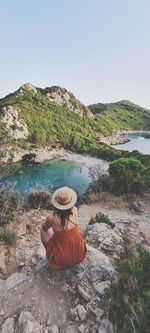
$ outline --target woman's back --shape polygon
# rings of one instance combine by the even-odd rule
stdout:
[[[78,225],[77,207],[73,207],[69,216],[67,217],[69,218],[65,218],[63,222],[61,219],[61,216],[59,214],[55,213],[53,213],[53,215],[52,219],[53,219],[52,223],[52,227],[54,232],[61,231],[63,231],[71,229]]]
[[[48,259],[49,265],[52,269],[57,270],[75,265],[76,264],[83,260],[86,254],[86,246],[83,237],[79,231],[77,223],[77,208],[72,204],[75,204],[77,197],[76,193],[71,189],[65,187],[55,191],[52,197],[52,201],[54,208],[54,212],[47,219],[43,227],[43,231],[46,232],[51,227],[53,231],[53,234],[44,244],[46,250],[46,254]]]

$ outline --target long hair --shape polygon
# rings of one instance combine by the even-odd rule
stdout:
[[[65,220],[67,219],[68,221],[70,216],[71,215],[73,214],[72,209],[72,208],[64,210],[57,209],[55,206],[54,209],[53,214],[59,216],[61,223],[64,228],[65,224]]]

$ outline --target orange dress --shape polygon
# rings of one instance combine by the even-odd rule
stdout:
[[[55,270],[59,270],[65,268],[70,267],[82,261],[85,257],[87,252],[85,242],[83,237],[80,233],[76,224],[73,228],[58,231],[54,231],[54,235],[47,241],[45,245],[47,258],[48,258],[49,267]]]

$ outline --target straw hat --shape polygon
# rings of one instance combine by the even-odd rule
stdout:
[[[77,200],[77,196],[76,192],[72,189],[66,186],[61,188],[60,188],[55,191],[52,196],[52,202],[53,206],[57,208],[58,209],[62,210],[66,210],[72,208],[75,204]]]

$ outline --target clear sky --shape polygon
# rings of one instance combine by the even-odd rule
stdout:
[[[75,94],[84,104],[92,104],[98,102],[112,102],[124,99],[128,99],[150,109],[150,0],[0,0],[0,98],[18,89],[20,85],[29,82],[38,87],[57,85],[64,87]]]

